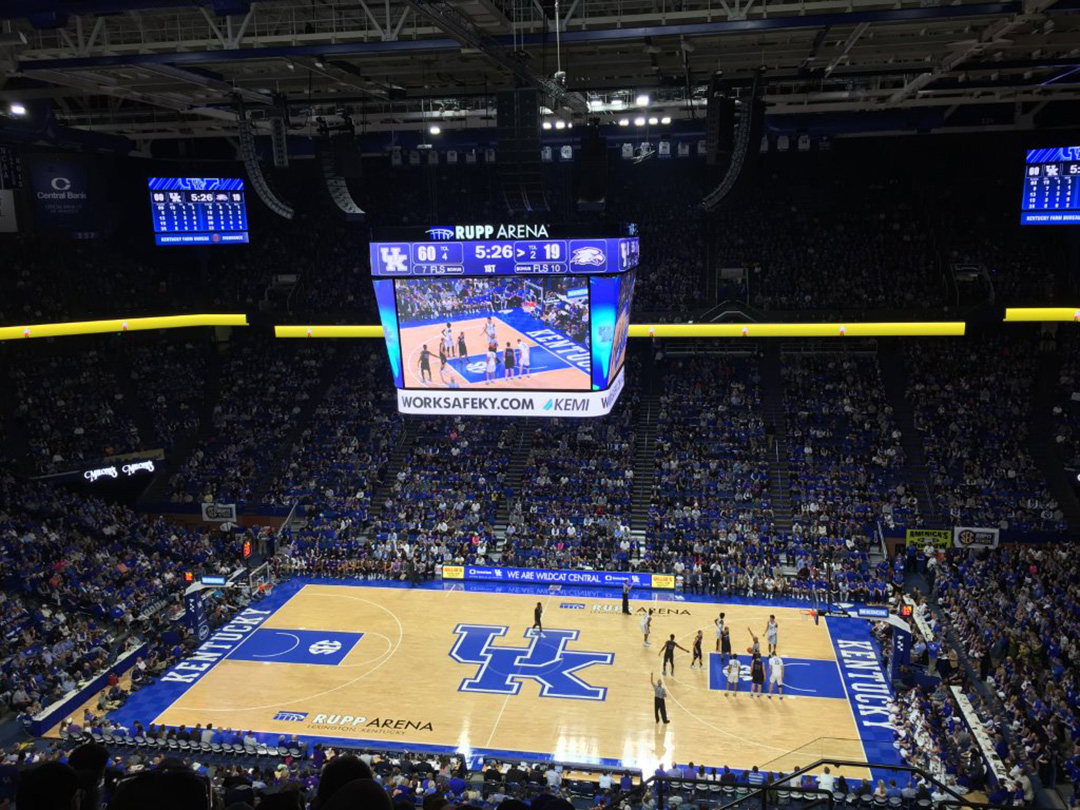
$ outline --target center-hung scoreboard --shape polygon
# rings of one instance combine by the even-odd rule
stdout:
[[[621,391],[639,242],[633,225],[481,224],[386,230],[375,234],[369,250],[372,275],[401,413],[525,416],[599,416],[610,412]]]

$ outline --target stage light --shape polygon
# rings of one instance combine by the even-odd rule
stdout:
[[[624,127],[628,126],[630,122],[628,118],[621,118],[623,119],[619,119],[618,124],[619,126]]]
[[[641,94],[636,97],[635,103],[639,107],[647,107],[650,102],[650,97],[646,94]]]
[[[17,102],[12,102],[9,109],[11,115],[19,117],[25,116],[27,113],[26,107],[22,104]]]
[[[634,119],[634,124],[639,127],[644,126],[646,122],[645,118],[640,116]]]
[[[561,120],[556,120],[554,125],[556,130],[562,130],[566,128],[566,123]]]
[[[665,117],[661,118],[661,123],[665,125],[670,125],[671,121],[672,120],[670,116],[663,116]]]
[[[650,117],[647,122],[651,125],[656,125],[659,123],[659,119],[656,117]]]
[[[552,129],[552,125],[550,121],[544,121],[542,124],[542,129],[545,130],[550,130]]]
[[[429,129],[429,133],[432,135],[437,135],[441,134],[441,128],[437,125],[432,125]]]

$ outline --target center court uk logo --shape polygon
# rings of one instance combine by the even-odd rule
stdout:
[[[501,626],[459,624],[454,631],[458,638],[450,652],[451,658],[460,663],[479,665],[476,676],[462,680],[458,691],[491,694],[518,695],[523,681],[531,680],[540,685],[540,697],[602,701],[606,699],[607,688],[593,686],[580,678],[578,672],[594,665],[612,665],[615,653],[568,650],[567,645],[579,637],[579,630],[545,629],[542,634],[529,630],[525,635],[529,640],[528,647],[495,646],[494,639],[507,635],[508,627]]]
[[[283,710],[276,713],[273,719],[276,721],[301,722],[307,718],[308,713],[306,712],[287,711]]]

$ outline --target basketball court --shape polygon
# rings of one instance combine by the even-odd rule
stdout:
[[[885,706],[890,696],[865,620],[851,619],[814,620],[802,607],[686,601],[675,594],[640,592],[631,602],[632,616],[623,615],[618,590],[438,583],[422,588],[293,580],[218,629],[197,652],[111,715],[123,723],[208,724],[276,737],[297,734],[305,740],[493,756],[517,754],[572,763],[637,767],[649,774],[661,763],[787,770],[825,756],[898,762]],[[779,651],[786,661],[786,699],[750,698],[748,668],[744,668],[738,697],[725,696],[712,622],[723,609],[735,649],[748,665],[749,626],[761,637],[770,612],[779,622]],[[690,656],[677,650],[675,674],[667,679],[669,724],[655,723],[649,674],[661,672],[660,643],[671,633],[688,649],[698,628],[704,630],[705,669],[690,670]],[[643,646],[639,618],[649,608],[654,609],[652,647]],[[536,601],[544,606],[544,635],[529,631]]]

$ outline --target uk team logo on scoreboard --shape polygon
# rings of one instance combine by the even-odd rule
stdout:
[[[527,647],[496,646],[493,639],[507,635],[508,627],[502,626],[459,624],[454,631],[458,638],[449,654],[458,663],[479,665],[476,676],[462,680],[459,691],[492,694],[518,695],[523,681],[531,680],[540,685],[540,697],[602,701],[606,699],[607,687],[593,687],[576,674],[594,665],[612,665],[615,653],[567,650],[568,643],[578,640],[579,630],[545,629],[542,634],[532,630],[526,631]]]

